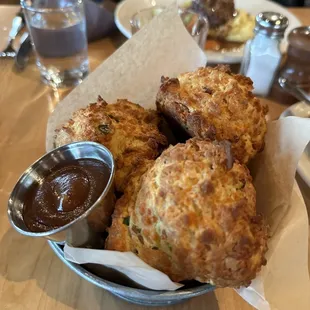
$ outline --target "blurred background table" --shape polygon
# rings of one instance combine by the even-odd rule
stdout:
[[[11,190],[20,175],[28,166],[45,152],[45,133],[47,118],[59,101],[66,95],[69,91],[54,91],[40,82],[39,75],[34,63],[30,64],[23,73],[15,73],[12,60],[0,59],[0,130],[1,134],[0,143],[0,249],[0,309],[7,310],[27,309],[32,310],[55,309],[59,310],[76,309],[108,310],[127,309],[137,310],[146,308],[128,304],[82,279],[66,267],[55,255],[44,240],[23,237],[11,228],[7,219],[7,200]],[[193,299],[185,303],[169,307],[169,309],[192,310],[200,309],[217,310],[247,310],[254,309],[245,302],[231,289],[218,289],[214,292]],[[89,44],[89,57],[92,70],[113,53],[125,39],[117,31],[113,36]],[[306,25],[310,25],[310,8],[291,8],[290,10]],[[266,101],[270,108],[269,119],[276,119],[287,106],[277,103]],[[0,18],[5,14],[4,9],[0,4]]]

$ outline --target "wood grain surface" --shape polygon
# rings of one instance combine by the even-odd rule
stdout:
[[[66,95],[69,91],[54,91],[40,82],[38,72],[33,61],[23,73],[16,73],[13,68],[11,60],[0,59],[0,175],[0,310],[18,310],[22,309],[33,310],[53,309],[62,310],[72,309],[113,310],[122,309],[141,310],[146,308],[128,304],[82,279],[66,267],[55,255],[51,250],[45,240],[24,237],[16,232],[11,228],[7,218],[7,200],[11,190],[20,175],[28,166],[45,152],[45,131],[47,118],[61,98]],[[187,310],[205,309],[212,310],[247,310],[254,309],[245,302],[231,289],[219,289],[214,293],[210,293],[193,299],[180,305],[172,306],[168,309]],[[120,35],[116,34],[112,37],[89,44],[89,54],[92,70],[113,53],[123,39]],[[273,102],[268,102],[270,109],[270,120],[275,118],[287,107]],[[290,9],[306,24],[310,24],[310,9]],[[0,7],[0,16],[5,13]],[[168,308],[157,308],[163,310]]]

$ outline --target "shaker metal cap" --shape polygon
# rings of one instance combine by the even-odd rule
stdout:
[[[280,38],[284,37],[284,33],[289,24],[288,18],[281,14],[276,12],[261,12],[263,13],[259,13],[256,17],[255,33],[261,33],[273,38]]]

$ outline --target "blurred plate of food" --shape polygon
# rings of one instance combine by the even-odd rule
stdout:
[[[302,155],[298,164],[297,169],[298,172],[302,178],[307,184],[310,188],[310,143],[309,143],[306,148]],[[296,116],[310,119],[310,105],[309,105],[304,102],[299,102],[286,109],[281,115],[281,117]]]
[[[214,3],[214,0],[207,0],[199,1],[200,5],[195,5],[195,1],[187,0],[177,0],[178,6],[184,6],[193,8],[208,15],[210,28],[206,45],[206,52],[209,63],[237,63],[242,61],[244,43],[253,36],[253,31],[255,23],[255,16],[259,13],[265,11],[273,11],[278,12],[286,16],[289,20],[289,25],[287,34],[294,28],[299,27],[301,24],[297,17],[292,14],[285,8],[276,3],[265,0],[220,0]],[[166,6],[176,0],[124,0],[118,4],[115,13],[115,23],[124,36],[128,38],[132,36],[130,21],[133,15],[139,11],[154,6]],[[284,52],[288,46],[286,36],[281,45],[281,50]]]

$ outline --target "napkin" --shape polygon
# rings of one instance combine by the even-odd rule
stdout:
[[[161,272],[153,268],[144,262],[134,254],[131,252],[125,252],[105,251],[102,256],[102,250],[76,248],[65,245],[64,250],[64,254],[66,259],[78,264],[83,264],[90,263],[101,264],[114,269],[124,274],[134,281],[147,288],[154,290],[169,290],[173,291],[183,286],[184,285],[172,282],[168,276]]]
[[[309,295],[308,254],[308,226],[306,208],[296,186],[294,191],[294,176],[298,160],[309,139],[310,120],[293,117],[289,117],[268,124],[265,149],[250,165],[257,193],[257,208],[266,218],[270,227],[269,249],[267,253],[267,265],[248,288],[242,288],[237,291],[244,299],[258,309],[286,310],[294,308],[299,310],[310,309]],[[200,66],[204,66],[206,62],[205,56],[185,29],[174,4],[155,18],[128,41],[108,59],[58,105],[48,121],[46,144],[47,150],[53,149],[54,129],[69,119],[74,111],[95,101],[99,93],[108,102],[113,102],[119,98],[126,98],[147,108],[155,108],[155,99],[162,75],[173,77],[182,72],[194,70]],[[118,258],[121,253],[99,250],[94,257],[87,249],[72,250],[66,247],[65,252],[69,260],[87,262],[97,262],[99,251],[102,263],[106,256]],[[132,269],[138,261],[133,255],[123,254],[122,265],[117,260],[108,267],[130,269],[131,274],[125,273],[139,283],[139,270]],[[163,275],[154,270],[151,278],[146,279],[142,284],[149,287]],[[174,283],[164,282],[173,289]],[[166,287],[156,287],[166,289]]]

